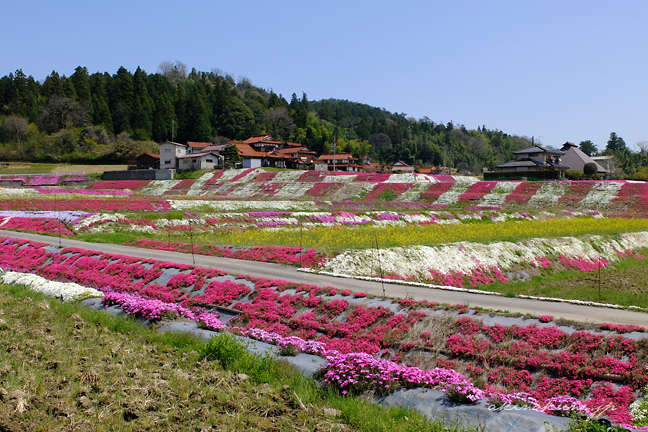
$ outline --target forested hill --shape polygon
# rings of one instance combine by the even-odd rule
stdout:
[[[54,71],[41,83],[19,70],[0,79],[0,158],[7,160],[126,161],[145,151],[157,151],[157,142],[173,139],[178,142],[197,141],[222,142],[233,139],[244,139],[256,134],[269,133],[281,140],[302,143],[321,153],[332,152],[333,138],[337,138],[338,151],[352,152],[357,156],[368,154],[376,161],[391,163],[400,160],[421,166],[443,165],[445,151],[447,163],[461,170],[474,172],[511,158],[512,151],[531,145],[528,140],[484,127],[466,129],[463,125],[437,124],[426,117],[417,119],[364,104],[334,99],[308,101],[306,94],[292,96],[289,101],[281,95],[252,85],[247,79],[234,80],[231,76],[216,71],[208,72],[188,71],[182,63],[163,62],[157,73],[149,74],[139,68],[133,73],[122,67],[115,73],[89,73],[87,68],[79,66],[69,78]]]

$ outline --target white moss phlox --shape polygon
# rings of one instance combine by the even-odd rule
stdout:
[[[2,282],[9,284],[24,285],[37,292],[53,297],[58,298],[65,302],[78,301],[90,298],[99,298],[104,296],[103,293],[93,288],[85,287],[75,283],[67,283],[51,281],[36,275],[32,274],[8,271],[1,275]]]

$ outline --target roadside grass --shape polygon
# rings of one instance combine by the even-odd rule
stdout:
[[[156,238],[155,235],[147,233],[126,231],[120,231],[113,233],[86,233],[78,234],[73,238],[76,240],[94,243],[101,243],[122,244],[127,242],[145,238],[150,239]]]
[[[648,267],[644,261],[640,261],[625,257],[612,268],[605,268],[600,271],[601,297],[599,301],[599,271],[589,272],[574,271],[568,270],[558,271],[544,270],[540,276],[536,276],[528,281],[512,281],[504,284],[498,283],[487,285],[480,285],[479,289],[500,293],[507,295],[517,294],[607,303],[648,308]]]
[[[241,343],[224,334],[218,335],[206,344],[187,334],[160,333],[131,319],[90,310],[76,303],[63,303],[22,287],[0,284],[0,430],[27,430],[37,432],[49,430],[198,430],[427,431],[469,431],[477,428],[445,428],[440,421],[431,422],[417,412],[403,409],[386,409],[359,398],[342,396],[330,390],[323,389],[284,362],[249,354]]]

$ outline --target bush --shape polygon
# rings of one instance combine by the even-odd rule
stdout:
[[[211,361],[218,360],[225,369],[229,369],[242,359],[249,356],[247,349],[248,344],[242,341],[236,337],[230,334],[222,332],[211,338],[204,348],[201,353],[202,357]]]
[[[597,174],[598,170],[596,164],[593,162],[589,162],[584,165],[583,172],[587,177],[591,176],[595,174]]]
[[[584,172],[583,171],[575,170],[570,170],[566,172],[566,177],[570,180],[579,180],[583,178],[584,174]]]

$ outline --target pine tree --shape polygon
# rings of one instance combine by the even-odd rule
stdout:
[[[70,99],[77,100],[77,95],[76,90],[73,83],[71,79],[63,77],[63,88],[64,96]]]
[[[46,77],[41,89],[41,95],[47,99],[53,96],[60,96],[64,94],[63,87],[63,83],[59,75],[56,71],[52,71],[52,73]]]
[[[78,66],[73,74],[69,78],[74,86],[78,100],[90,102],[91,100],[90,81],[88,73],[87,68]]]
[[[172,121],[174,120],[175,116],[171,100],[167,94],[163,94],[157,102],[153,118],[152,128],[153,138],[160,142],[168,140],[172,140],[171,134],[172,132]]]

